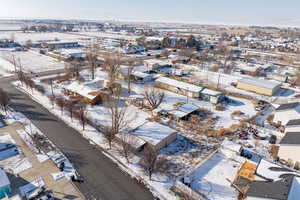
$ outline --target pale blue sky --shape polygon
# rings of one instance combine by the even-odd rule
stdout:
[[[222,24],[270,25],[295,26],[300,26],[300,0],[105,0],[14,0],[0,0],[0,18],[44,18],[87,19],[103,19],[149,21],[163,21],[186,22]]]

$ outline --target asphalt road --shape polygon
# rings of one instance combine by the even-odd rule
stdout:
[[[16,89],[13,85],[9,84],[9,79],[0,78],[0,88],[3,88],[8,91],[12,101],[11,107],[15,110],[24,114],[42,131],[46,134],[51,141],[68,157],[80,175],[84,180],[82,184],[76,183],[76,184],[80,190],[88,199],[111,200],[150,200],[154,199],[151,193],[143,186],[139,184],[119,169],[118,166],[92,145],[75,130],[71,128],[40,105],[32,100],[26,95]]]

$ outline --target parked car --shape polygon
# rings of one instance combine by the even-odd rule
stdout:
[[[265,108],[265,106],[256,106],[255,109],[257,111],[263,111]]]
[[[258,105],[265,105],[270,104],[268,102],[263,100],[259,100],[258,103]]]
[[[271,144],[275,144],[277,140],[277,137],[275,135],[271,135],[270,139],[269,140],[270,145]]]

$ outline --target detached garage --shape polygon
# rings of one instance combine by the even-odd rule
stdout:
[[[149,145],[153,148],[158,151],[162,148],[166,146],[176,140],[177,136],[177,132],[174,130],[168,127],[155,122],[146,122],[146,123],[137,128],[134,132],[131,133],[131,135],[137,137],[139,141],[138,142],[140,145],[139,150],[141,147],[142,149],[145,144]]]
[[[257,93],[258,94],[260,94],[268,96],[272,96],[280,89],[281,85],[282,84],[276,81],[272,81],[260,79],[252,78],[245,78],[238,81],[237,88],[240,89]]]

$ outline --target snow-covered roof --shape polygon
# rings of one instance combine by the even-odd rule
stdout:
[[[104,87],[104,80],[97,80],[93,81],[84,83],[81,83],[77,81],[73,81],[71,84],[67,85],[63,85],[62,87],[67,90],[74,92],[84,97],[86,97],[90,99],[94,99],[97,95],[97,92]]]
[[[15,142],[10,135],[11,134],[4,133],[0,133],[0,152],[2,149],[6,149],[7,147],[7,145],[12,144],[13,144],[14,146]]]
[[[139,65],[141,66],[135,66],[133,70],[133,73],[138,72],[144,72],[142,73],[149,71],[148,68],[143,65]],[[120,65],[120,71],[123,75],[127,76],[128,72],[128,70],[129,66],[125,65]]]
[[[188,114],[193,112],[199,109],[200,108],[192,104],[184,104],[180,106],[179,105],[178,110],[179,110],[183,112],[188,113]]]
[[[155,81],[158,82],[163,83],[168,85],[189,91],[199,93],[203,90],[203,87],[201,87],[188,83],[184,82],[169,78],[165,77],[160,77]]]
[[[282,179],[284,176],[285,175],[289,174],[290,175],[295,175],[299,176],[300,174],[289,169],[276,164],[271,162],[264,159],[261,159],[261,160],[258,165],[255,173],[267,179],[269,179],[275,181]]]
[[[166,126],[160,124],[156,122],[146,122],[135,130],[132,134],[136,136],[153,145],[156,145],[172,134],[176,132],[176,131]]]
[[[255,72],[258,68],[262,67],[260,65],[256,65],[252,64],[252,65],[243,64],[239,64],[237,67],[242,70],[251,72]]]
[[[172,63],[166,60],[152,59],[147,59],[149,60],[144,60],[144,62],[148,64],[153,65],[157,64],[161,66],[170,65],[172,65]]]
[[[62,55],[67,56],[77,54],[84,54],[86,53],[82,50],[84,49],[78,48],[73,48],[67,49],[63,48],[65,49],[56,50],[55,52],[60,53]]]
[[[135,70],[132,74],[137,77],[141,78],[145,78],[150,76],[152,75],[142,72],[136,71]]]
[[[2,187],[10,185],[10,182],[7,176],[7,175],[4,170],[0,168],[0,188],[2,188]]]
[[[30,183],[20,187],[19,188],[21,196],[24,197],[30,198],[30,197],[34,196],[36,189],[40,188],[44,186],[45,186],[45,184],[42,178],[41,177],[37,179]]]
[[[276,81],[271,81],[262,79],[250,78],[244,78],[238,81],[241,83],[243,83],[256,86],[264,88],[271,89],[275,88],[281,85],[281,83]]]
[[[141,138],[137,137],[139,136],[134,135],[130,135],[126,136],[127,135],[121,135],[117,134],[116,137],[116,138],[120,138],[118,139],[122,140],[122,137],[129,137],[130,142],[131,140],[130,144],[133,147],[137,149],[144,145],[145,143],[146,145],[146,141]],[[126,134],[125,132],[124,134]]]
[[[174,106],[167,103],[162,103],[158,108],[153,111],[156,113],[163,111],[164,111],[172,115],[178,117],[176,118],[181,118],[199,109],[199,107],[195,105],[191,104],[183,104],[176,108]]]
[[[60,41],[53,41],[47,42],[47,44],[51,44],[54,45],[59,44],[57,45],[62,44],[76,44],[79,42],[75,41],[62,40]]]
[[[241,148],[241,145],[238,144],[234,142],[228,140],[224,140],[221,145],[223,148],[226,148],[234,152],[239,153]]]
[[[169,111],[169,113],[170,114],[177,117],[177,118],[181,118],[187,115],[187,113],[179,110],[173,110]]]
[[[212,96],[218,96],[222,95],[222,92],[217,91],[206,88],[202,90],[201,93],[204,94]]]

